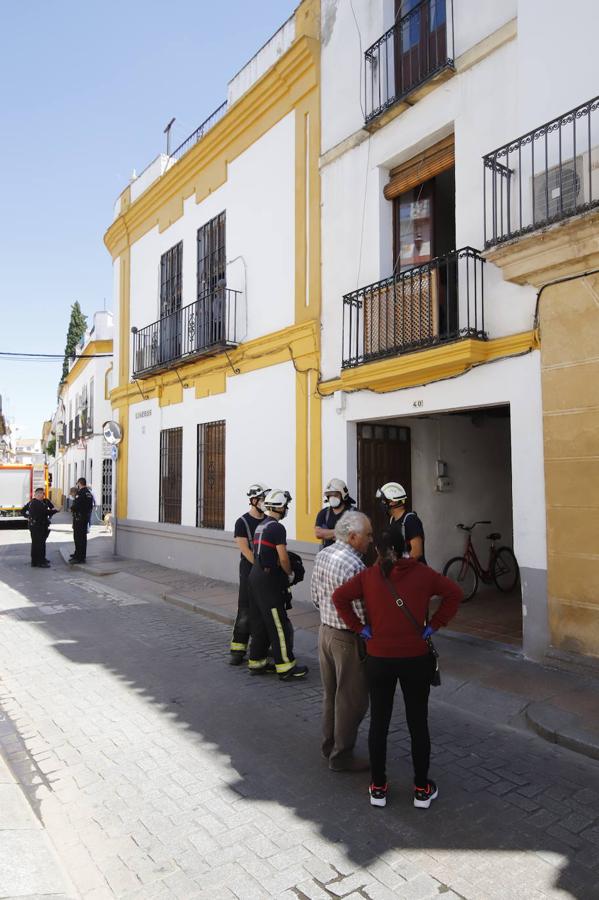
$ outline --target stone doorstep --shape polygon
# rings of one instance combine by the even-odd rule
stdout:
[[[562,711],[549,700],[529,702],[522,702],[522,717],[526,725],[541,737],[592,759],[599,759],[599,737],[584,728],[582,717]],[[232,627],[236,616],[236,588],[233,584],[228,592],[222,582],[200,598],[183,592],[163,591],[164,585],[157,581],[162,589],[156,592],[165,602]],[[296,646],[309,655],[317,656],[318,613],[314,612],[304,603],[297,603],[293,605],[296,612]],[[464,693],[473,692],[473,697],[478,695],[480,686],[474,681],[466,682],[458,681],[452,686],[452,678],[448,675],[445,684],[454,688],[447,691],[438,692],[441,702],[464,708]],[[119,566],[119,559],[113,561],[92,556],[89,563],[79,569],[97,577],[125,572],[128,561],[124,558]],[[497,693],[497,704],[493,704],[500,716],[501,721],[505,722],[505,710],[514,715],[514,695],[500,689]],[[441,640],[459,641],[485,647],[487,642],[480,638],[458,632],[445,631]],[[497,652],[517,658],[519,654],[515,647],[505,644],[497,644]],[[60,547],[59,552],[67,565],[70,549]],[[492,690],[487,688],[482,691],[487,697],[485,708],[489,711],[488,701]],[[468,708],[472,713],[472,704],[468,703]],[[309,617],[314,617],[313,625]]]

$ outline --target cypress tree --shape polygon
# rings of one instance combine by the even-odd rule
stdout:
[[[76,349],[79,342],[84,335],[87,327],[87,317],[83,314],[78,301],[72,304],[70,320],[68,328],[66,342],[61,381],[63,382],[69,371],[69,358],[75,355]]]

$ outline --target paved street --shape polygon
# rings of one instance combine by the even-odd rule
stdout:
[[[484,898],[599,897],[599,763],[546,743],[535,735],[490,724],[483,708],[465,712],[435,700],[431,710],[434,752],[432,775],[439,781],[440,797],[428,812],[411,806],[408,743],[399,705],[393,728],[390,752],[391,801],[385,811],[369,807],[366,775],[332,775],[318,755],[320,684],[315,666],[304,684],[284,684],[225,665],[229,628],[156,599],[122,592],[62,563],[56,545],[68,535],[54,532],[50,549],[53,570],[30,569],[27,531],[0,531],[0,694],[2,751],[26,792],[79,895],[89,900],[104,898],[310,898],[412,898],[447,897]],[[15,859],[15,866],[27,866],[32,861]],[[0,896],[11,896],[0,883]]]

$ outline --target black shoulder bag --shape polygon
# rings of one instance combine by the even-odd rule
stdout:
[[[417,631],[420,637],[422,634],[421,627],[403,600],[398,594],[395,588],[389,578],[385,574],[381,567],[381,574],[393,597],[397,606],[401,609]],[[431,686],[440,686],[441,682],[439,663],[439,654],[434,645],[432,639],[429,637],[425,639],[428,647],[430,663],[431,667],[430,672],[430,682]]]

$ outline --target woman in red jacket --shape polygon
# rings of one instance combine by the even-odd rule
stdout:
[[[385,533],[377,543],[379,561],[373,566],[360,572],[332,593],[333,602],[341,618],[350,629],[364,637],[367,642],[367,675],[370,697],[369,749],[371,769],[370,801],[373,806],[385,806],[388,790],[386,771],[387,736],[393,709],[394,696],[398,679],[404,698],[407,724],[410,732],[414,777],[414,807],[428,808],[438,794],[437,786],[428,776],[430,756],[430,739],[428,727],[428,700],[433,667],[426,639],[440,627],[446,625],[456,613],[464,593],[454,582],[414,559],[403,559],[402,536]],[[362,600],[365,605],[368,624],[364,626],[355,613],[352,605],[354,600]],[[427,626],[428,605],[432,596],[441,596],[441,604]],[[419,624],[418,630],[402,609],[399,597]]]

